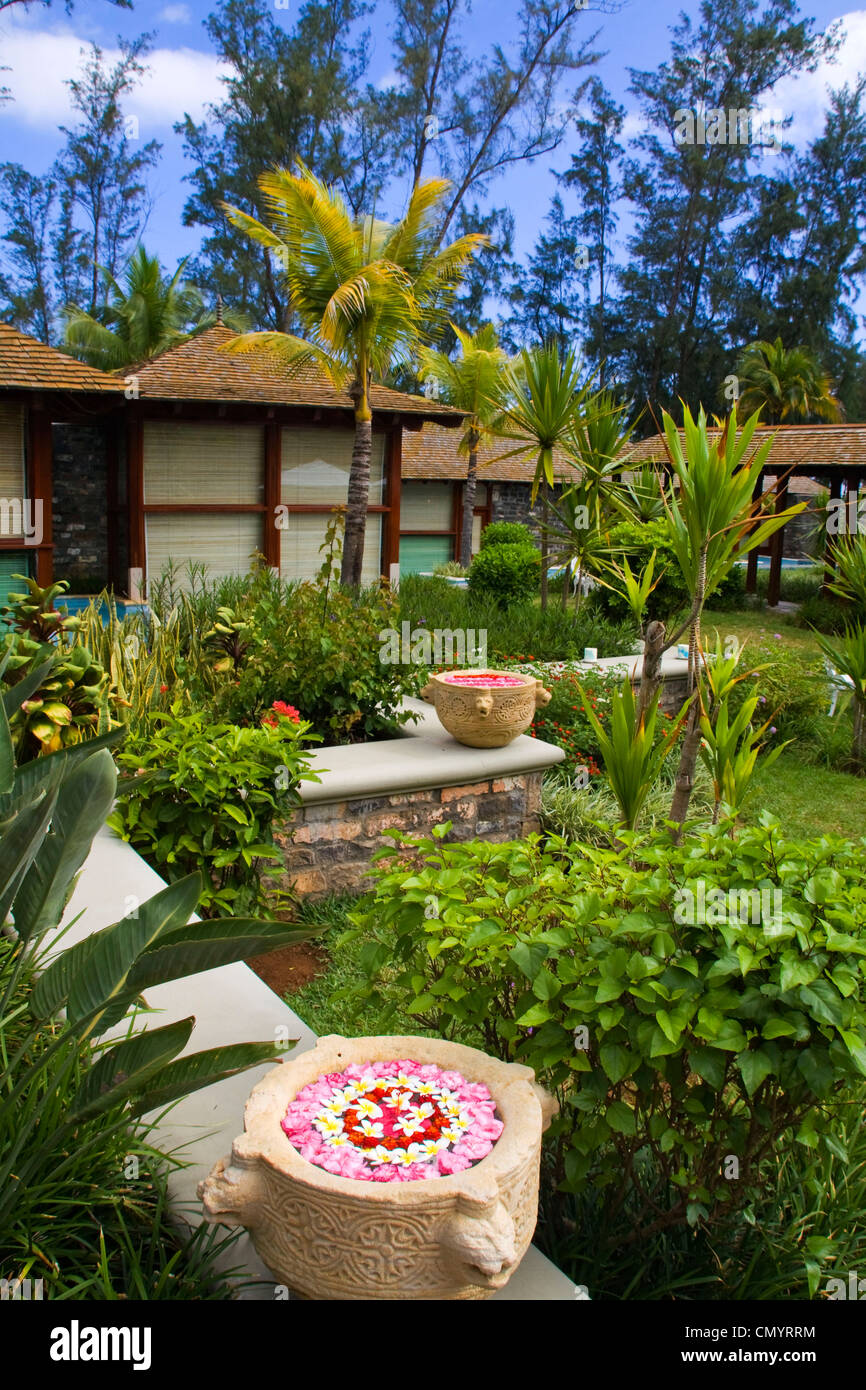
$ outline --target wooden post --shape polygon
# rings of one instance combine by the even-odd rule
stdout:
[[[275,419],[268,419],[265,424],[264,453],[264,508],[262,550],[269,566],[279,571],[281,563],[281,531],[277,529],[277,508],[280,502],[281,484],[281,427]]]
[[[42,515],[42,533],[35,547],[35,577],[38,584],[43,587],[51,584],[53,579],[53,451],[51,418],[49,412],[40,403],[30,408],[28,419],[28,488],[32,501],[41,503]]]
[[[130,575],[127,588],[131,590],[139,588],[145,593],[146,577],[146,550],[144,504],[143,443],[143,422],[139,413],[131,407],[127,417],[127,502],[128,524],[128,562]]]
[[[757,590],[758,548],[753,548],[748,551],[746,578],[746,593],[755,594]],[[764,480],[764,470],[761,470],[757,479],[753,493],[753,502],[759,500],[762,495]]]
[[[782,562],[784,551],[784,536],[785,526],[781,526],[770,539],[771,557],[767,601],[768,607],[774,607],[778,605],[780,598]],[[777,481],[777,491],[774,510],[776,515],[780,514],[787,507],[789,482],[787,475],[780,488]]]
[[[822,595],[828,593],[828,585],[832,582],[835,572],[834,541],[828,526],[825,536],[824,569],[824,575],[820,591]],[[828,502],[841,499],[842,479],[841,473],[835,472],[831,475]]]
[[[383,578],[389,578],[391,565],[399,564],[402,449],[402,425],[399,418],[386,435],[385,446],[385,502],[389,509],[384,515],[381,560],[381,570]]]

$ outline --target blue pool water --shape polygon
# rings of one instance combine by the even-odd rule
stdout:
[[[89,596],[68,595],[57,598],[56,605],[57,609],[66,608],[70,616],[77,615],[89,606],[92,600]],[[147,615],[148,611],[147,605],[143,603],[135,603],[123,600],[116,600],[116,606],[118,618],[135,614]],[[101,617],[104,625],[109,621],[109,609],[107,603],[103,602],[100,609]]]

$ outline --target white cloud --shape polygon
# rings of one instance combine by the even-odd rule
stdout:
[[[853,84],[860,74],[866,74],[866,10],[860,9],[841,16],[841,24],[845,35],[835,61],[821,63],[815,72],[782,79],[767,95],[763,104],[777,108],[787,117],[794,118],[784,135],[786,141],[801,147],[821,134],[828,103],[828,89],[840,88],[847,83]]]
[[[65,80],[77,76],[88,41],[66,25],[36,30],[34,26],[6,21],[1,28],[4,62],[11,70],[3,76],[15,100],[5,107],[4,115],[38,128],[52,128],[71,119],[70,93]],[[176,49],[158,48],[146,57],[147,74],[124,102],[124,113],[138,116],[143,141],[158,130],[163,131],[187,112],[196,119],[201,119],[206,103],[220,100],[223,90],[219,77],[228,70],[214,55],[186,47]],[[118,49],[104,48],[105,63],[112,64],[120,57]]]
[[[188,23],[192,21],[193,17],[192,13],[188,5],[181,3],[176,4],[168,4],[162,9],[159,15],[159,19],[164,22],[170,24],[177,24]]]

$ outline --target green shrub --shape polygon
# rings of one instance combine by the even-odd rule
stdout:
[[[148,1147],[141,1118],[192,1092],[278,1057],[281,1048],[272,1042],[236,1044],[185,1054],[196,1021],[192,1016],[142,1031],[136,1022],[142,1001],[156,985],[254,956],[309,935],[278,923],[228,919],[216,922],[189,922],[201,895],[201,878],[195,874],[132,906],[123,919],[67,947],[52,936],[50,961],[45,942],[60,922],[73,883],[114,800],[118,775],[109,749],[122,734],[118,730],[16,766],[7,720],[16,695],[14,686],[0,700],[0,894],[4,931],[0,937],[0,1056],[3,1060],[3,1102],[0,1106],[0,1278],[44,1277],[50,1293],[86,1297],[208,1297],[214,1293],[213,1243],[206,1238],[169,1238],[163,1158]],[[135,1181],[126,1160],[153,1158],[149,1179]]]
[[[852,616],[852,606],[839,599],[817,595],[807,598],[801,603],[795,617],[796,625],[801,628],[816,629],[822,633],[836,635],[843,633]]]
[[[481,549],[507,544],[528,545],[535,546],[535,537],[529,527],[521,523],[502,521],[490,523],[481,533]]]
[[[411,630],[418,628],[487,632],[488,662],[501,665],[539,661],[564,661],[582,657],[585,646],[594,646],[603,656],[619,656],[633,652],[636,634],[633,623],[612,623],[585,605],[577,614],[551,605],[545,612],[533,601],[512,604],[507,610],[501,608],[492,597],[457,588],[441,579],[413,575],[402,579],[399,592],[399,623],[408,622]]]
[[[485,547],[474,557],[469,574],[469,589],[474,596],[491,596],[501,608],[508,608],[511,604],[524,601],[538,590],[540,582],[541,560],[539,551],[529,544],[500,544]]]
[[[69,584],[61,580],[44,589],[26,576],[16,575],[27,587],[27,592],[9,593],[10,603],[0,610],[10,630],[5,639],[5,683],[18,687],[19,696],[9,714],[16,759],[21,762],[69,747],[117,727],[118,693],[112,689],[109,673],[79,638],[80,621],[54,608]]]
[[[298,801],[298,781],[310,775],[301,743],[310,733],[310,724],[273,712],[260,727],[243,727],[213,720],[204,710],[188,711],[178,702],[170,712],[151,715],[138,737],[119,754],[118,761],[129,773],[121,784],[118,806],[109,823],[161,874],[171,881],[200,870],[205,886],[199,909],[207,916],[232,910],[243,913],[266,910],[264,880],[279,876],[278,866],[267,867],[269,861],[282,861],[273,839],[273,823]]]
[[[688,599],[674,549],[670,542],[664,520],[641,523],[625,521],[613,527],[609,534],[609,543],[613,551],[613,559],[619,562],[624,554],[628,557],[632,570],[637,574],[647,562],[654,549],[656,553],[654,576],[660,580],[648,597],[644,621],[661,620],[670,626],[674,619],[686,615]],[[593,593],[592,601],[604,615],[615,621],[623,621],[630,615],[626,597],[600,585]],[[741,570],[736,565],[709,598],[710,607],[725,606],[744,592],[744,577]]]
[[[864,999],[865,849],[837,840],[789,841],[767,816],[733,840],[722,825],[673,845],[667,833],[640,838],[620,832],[625,846],[608,851],[531,837],[524,842],[445,844],[450,825],[436,827],[432,839],[406,837],[379,858],[374,894],[351,917],[369,942],[360,994],[388,995],[426,1027],[531,1066],[561,1102],[547,1141],[555,1178],[564,1190],[598,1192],[610,1216],[632,1198],[630,1244],[673,1225],[711,1225],[759,1197],[763,1167],[776,1149],[795,1142],[809,1149],[839,1151],[834,1125],[849,1088],[866,1074],[866,1003]],[[648,1151],[654,1158],[649,1187],[643,1186],[635,1162]],[[736,1159],[738,1181],[729,1180]]]
[[[801,603],[817,595],[823,580],[823,568],[816,564],[807,568],[783,568],[780,577],[780,597],[783,601]],[[759,597],[766,598],[769,585],[769,567],[759,567],[757,574],[756,590]]]
[[[413,670],[398,663],[382,661],[383,632],[397,627],[397,601],[385,586],[354,594],[340,586],[334,578],[287,586],[253,576],[248,592],[234,607],[226,605],[215,615],[215,628],[227,629],[223,648],[213,641],[220,675],[212,705],[217,717],[235,722],[255,721],[278,699],[294,705],[316,733],[329,742],[361,741],[390,733],[409,716],[399,711],[403,696],[414,691]]]

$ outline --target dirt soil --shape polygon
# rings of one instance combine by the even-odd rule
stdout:
[[[312,941],[295,943],[247,961],[250,968],[280,997],[296,992],[327,969],[329,960],[328,953],[322,945]]]

